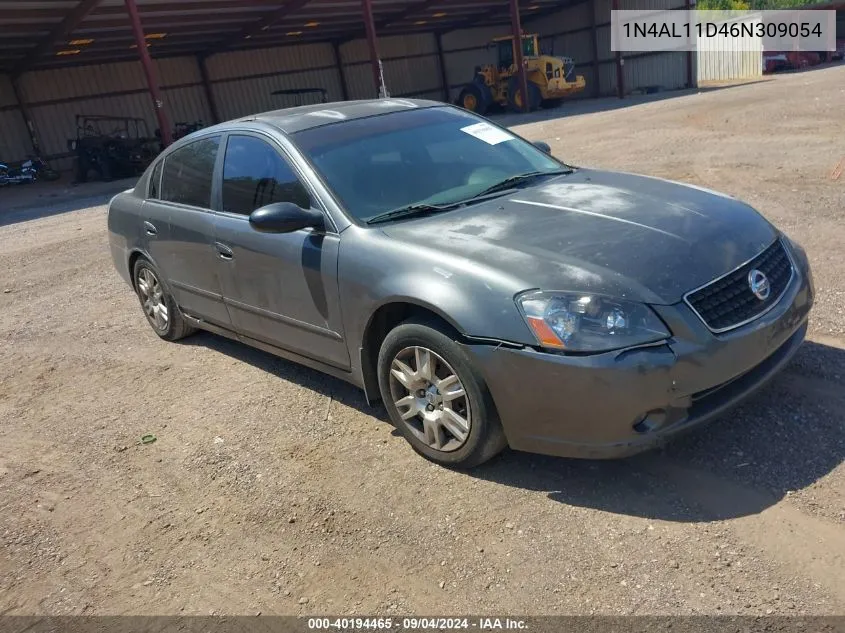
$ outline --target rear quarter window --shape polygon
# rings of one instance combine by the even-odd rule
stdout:
[[[214,169],[221,138],[216,136],[197,140],[169,154],[165,159],[161,181],[161,199],[171,202],[206,208],[210,208]]]
[[[158,199],[160,196],[160,185],[163,161],[161,160],[155,164],[149,177],[147,197],[149,199]]]

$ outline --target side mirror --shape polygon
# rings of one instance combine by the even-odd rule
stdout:
[[[322,214],[318,212],[304,209],[290,202],[280,202],[270,204],[255,210],[249,216],[250,225],[257,231],[272,233],[290,233],[305,228],[311,227],[319,230],[324,228],[324,219]]]
[[[551,154],[551,148],[548,143],[541,141],[536,141],[532,143],[539,149],[544,152],[548,154]]]

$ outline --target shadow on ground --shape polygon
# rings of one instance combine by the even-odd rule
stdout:
[[[201,331],[194,335],[178,341],[182,345],[201,345],[251,365],[266,372],[271,373],[284,380],[291,382],[318,393],[344,405],[357,409],[381,421],[389,423],[389,419],[385,410],[380,404],[368,406],[362,390],[346,382],[305,366],[279,357],[225,337]]]
[[[678,439],[662,449],[623,460],[609,461],[585,461],[558,459],[510,452],[471,473],[475,476],[509,486],[545,492],[552,501],[619,514],[681,522],[724,520],[759,513],[782,499],[788,493],[806,488],[838,467],[845,459],[845,416],[841,413],[845,398],[840,379],[845,375],[845,350],[807,341],[787,368],[760,392],[725,416]]]
[[[0,227],[107,204],[114,195],[134,186],[137,179],[130,178],[106,182],[97,182],[75,185],[64,182],[39,182],[31,184],[17,185],[0,188]]]
[[[789,492],[804,489],[832,471],[845,460],[845,395],[840,388],[845,371],[845,350],[807,341],[785,370],[754,397],[728,415],[677,440],[663,449],[623,460],[601,461],[563,459],[510,451],[465,474],[508,486],[546,493],[551,501],[621,514],[681,522],[711,521],[755,514],[778,502]],[[183,340],[185,344],[202,345],[324,395],[386,423],[390,422],[382,405],[368,406],[360,389],[319,372],[219,336],[201,333]]]

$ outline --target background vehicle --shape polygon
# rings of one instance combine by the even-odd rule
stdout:
[[[85,183],[93,170],[99,179],[107,181],[117,178],[139,175],[162,150],[161,140],[150,133],[145,119],[140,118],[105,115],[79,114],[76,118],[77,137],[68,141],[68,147],[76,156],[76,181]]]
[[[179,139],[205,127],[204,121],[199,120],[191,123],[185,122],[176,122],[173,127],[172,138],[174,141]],[[161,134],[157,128],[156,133],[157,138]]]
[[[26,184],[34,182],[38,180],[51,181],[55,181],[60,177],[59,173],[54,170],[47,165],[44,160],[39,157],[30,157],[25,161],[16,166],[11,166],[7,164],[0,162],[0,186],[6,186],[16,184]]]
[[[314,103],[327,103],[327,90],[320,88],[299,88],[297,89],[282,89],[271,92],[272,96],[292,97],[292,103],[287,107],[292,107]]]
[[[770,73],[785,70],[797,70],[808,67],[818,65],[823,62],[821,56],[818,52],[804,51],[767,51],[763,53],[763,73]]]
[[[475,74],[471,82],[462,89],[457,104],[466,109],[483,115],[493,106],[507,107],[514,111],[523,111],[523,97],[518,87],[519,79],[515,63],[514,36],[494,38],[492,44],[497,50],[497,63],[475,67]],[[540,54],[538,34],[523,35],[522,41],[524,60],[528,84],[528,103],[531,111],[543,107],[554,107],[565,97],[584,90],[586,83],[584,77],[575,73],[575,63],[571,58]]]

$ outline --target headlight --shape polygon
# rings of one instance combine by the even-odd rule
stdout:
[[[551,293],[534,291],[518,296],[517,302],[527,322],[542,347],[577,352],[601,352],[659,341],[669,337],[670,333],[662,322],[650,308],[643,304],[582,293]]]

